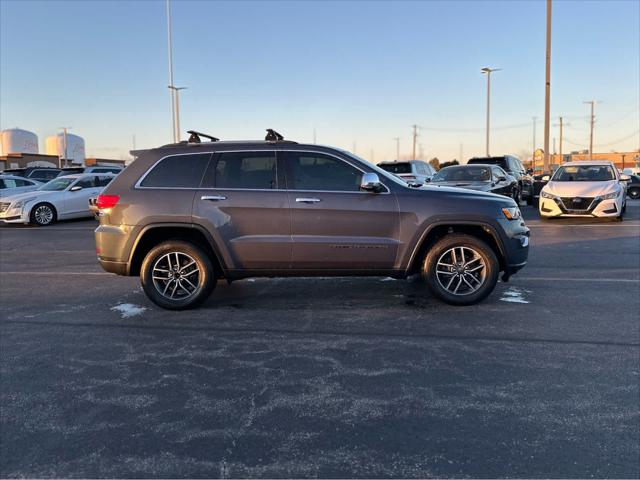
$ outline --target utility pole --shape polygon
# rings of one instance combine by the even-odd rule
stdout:
[[[417,133],[418,126],[414,124],[412,127],[413,129],[412,138],[413,136],[412,156],[412,160],[416,160],[416,142],[418,134]]]
[[[594,106],[596,102],[592,100],[590,101],[586,101],[582,103],[590,105],[590,134],[589,155],[590,162],[593,158],[593,135],[595,119],[594,110]]]
[[[180,115],[179,94],[180,90],[186,89],[188,87],[176,87],[170,84],[168,88],[175,92],[175,134],[174,132],[175,143],[181,142],[180,125]]]
[[[399,146],[400,142],[400,138],[398,137],[394,137],[394,139],[396,143],[396,160],[398,160],[400,159],[400,155],[399,153],[400,151]]]
[[[559,119],[559,124],[553,125],[555,126],[559,126],[559,154],[561,162],[563,162],[564,161],[563,156],[563,127],[566,125],[571,125],[569,124],[565,124],[562,116],[560,116]]]
[[[532,167],[535,171],[536,164],[535,166],[535,161],[536,141],[536,128],[537,118],[538,117],[534,116],[532,117],[533,123],[533,135],[532,156]]]
[[[486,156],[489,157],[490,155],[489,150],[490,152],[489,144],[490,146],[490,101],[491,79],[491,73],[496,71],[500,71],[502,69],[492,69],[488,67],[481,68],[481,72],[487,75],[487,94],[486,117]]]
[[[316,129],[314,126],[313,131],[313,144],[316,144]]]
[[[545,113],[544,136],[544,162],[543,171],[548,174],[549,171],[549,143],[550,121],[550,75],[551,53],[551,29],[552,7],[552,0],[547,0],[546,5],[546,56],[545,73]]]
[[[169,85],[172,113],[173,143],[177,143],[177,138],[178,136],[176,126],[175,96],[175,91],[173,81],[173,71],[172,48],[172,26],[171,17],[170,0],[166,0],[167,29],[168,37],[168,50],[169,72]]]
[[[460,142],[459,147],[459,163],[462,164],[463,164],[463,144],[464,143]]]

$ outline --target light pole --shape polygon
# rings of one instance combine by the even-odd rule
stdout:
[[[546,5],[546,44],[545,67],[545,103],[544,144],[543,169],[545,173],[549,173],[549,143],[550,121],[550,75],[551,53],[551,26],[552,4],[552,0],[547,0]]]
[[[593,160],[593,135],[594,125],[595,121],[594,108],[596,101],[591,100],[593,101],[586,101],[582,103],[587,104],[589,104],[591,109],[590,110],[590,137],[589,156],[589,160]]]
[[[398,137],[394,137],[394,139],[396,143],[396,159],[398,162],[399,158],[399,150],[400,138]]]
[[[63,150],[64,166],[68,166],[67,153],[67,131],[73,127],[59,127],[63,132]],[[60,162],[60,166],[62,169],[62,162],[60,159],[59,164]]]
[[[168,88],[175,92],[175,131],[174,135],[175,143],[179,143],[181,139],[180,130],[180,115],[179,94],[180,90],[188,89],[185,87],[176,87],[172,85],[169,85]]]
[[[166,0],[167,29],[168,47],[169,78],[169,86],[171,98],[172,118],[173,142],[177,144],[176,114],[175,107],[175,90],[173,82],[173,72],[172,49],[172,26],[171,17],[170,0]]]
[[[481,68],[481,72],[487,75],[487,96],[486,119],[486,156],[489,157],[490,155],[489,150],[490,152],[490,100],[491,78],[491,73],[493,72],[503,70],[501,69],[492,69],[488,67]]]

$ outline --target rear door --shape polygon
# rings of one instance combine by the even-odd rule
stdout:
[[[505,172],[501,168],[493,166],[491,170],[492,170],[492,182],[494,185],[492,188],[492,192],[495,193],[509,196],[511,193],[511,183]]]
[[[228,267],[232,269],[257,270],[280,270],[289,268],[291,259],[291,236],[290,213],[286,191],[282,185],[284,174],[279,178],[278,166],[275,151],[244,151],[222,152],[214,155],[204,176],[202,185],[194,198],[193,211],[194,221],[204,226],[214,236],[222,254],[227,256]]]
[[[360,187],[363,170],[336,156],[318,152],[287,151],[281,152],[286,168],[288,197],[291,208],[291,230],[293,242],[292,268],[302,270],[308,269],[347,270],[380,270],[393,268],[398,250],[399,230],[399,211],[395,195],[386,189],[384,193],[361,192]]]

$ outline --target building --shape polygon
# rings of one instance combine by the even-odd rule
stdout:
[[[618,169],[622,170],[626,168],[640,167],[640,150],[624,152],[593,153],[592,159],[595,161],[600,160],[612,161]],[[590,161],[590,154],[586,151],[574,151],[568,154],[558,155],[560,154],[549,154],[549,163],[553,170],[563,163],[574,161]],[[534,157],[535,161],[533,163],[531,158],[523,162],[525,168],[532,168],[535,173],[542,173],[542,159]]]
[[[49,155],[33,153],[12,153],[5,155],[0,155],[0,170],[11,168],[22,168],[34,166],[47,167],[59,167],[61,161],[57,155]],[[125,166],[125,160],[93,158],[86,158],[83,165],[90,166],[106,165],[111,166]],[[78,166],[68,162],[62,161],[62,166]]]

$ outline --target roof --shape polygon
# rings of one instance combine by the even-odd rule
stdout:
[[[582,165],[580,166],[598,165],[600,166],[605,165],[614,166],[613,162],[609,160],[593,160],[591,161],[576,161],[566,162],[561,165],[561,166]]]

